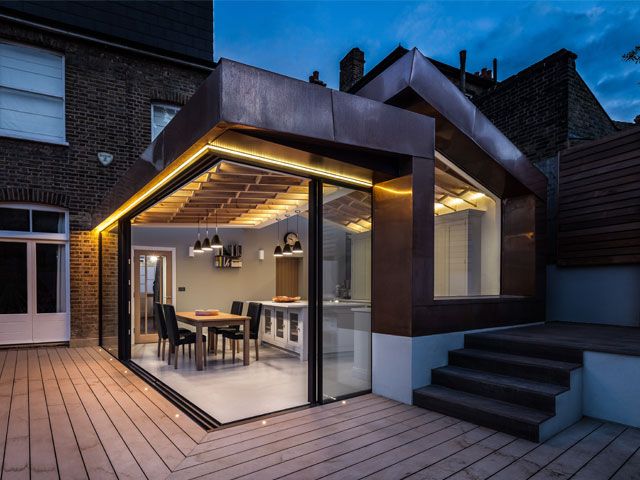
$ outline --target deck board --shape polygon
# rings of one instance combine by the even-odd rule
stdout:
[[[509,479],[640,480],[640,429],[585,418],[544,443],[533,443],[447,416],[370,394],[314,408],[306,408],[206,432],[135,374],[99,347],[0,349],[0,468],[3,479],[21,478],[108,479],[166,478],[249,479],[400,479],[462,480]]]

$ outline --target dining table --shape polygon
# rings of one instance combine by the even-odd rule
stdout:
[[[184,312],[176,312],[177,321],[196,327],[196,341],[195,348],[196,366],[197,370],[203,370],[205,360],[206,350],[203,344],[203,328],[214,327],[233,326],[238,325],[243,326],[243,364],[246,366],[250,364],[250,317],[228,313],[220,312],[215,315],[197,315],[195,311],[188,311]]]

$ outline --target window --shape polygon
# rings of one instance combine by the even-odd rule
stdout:
[[[64,87],[64,57],[58,54],[30,47],[0,42],[0,135],[61,144],[65,142]]]
[[[66,212],[54,207],[35,205],[0,205],[0,235],[10,237],[24,237],[26,233],[30,236],[38,236],[63,240],[67,239],[68,226],[67,225],[68,217]]]
[[[500,247],[501,243],[500,222],[500,201],[485,188],[455,166],[440,154],[436,152],[434,213],[435,217],[434,240],[434,293],[435,297],[495,296],[500,294]]]
[[[154,140],[157,136],[174,117],[179,112],[180,108],[176,106],[154,103],[156,104],[152,104],[151,111],[152,122],[151,123],[151,139]]]

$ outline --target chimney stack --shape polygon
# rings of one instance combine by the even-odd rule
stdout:
[[[347,91],[358,81],[364,76],[364,71],[365,57],[363,51],[356,47],[349,51],[340,62],[340,91]]]
[[[466,94],[466,57],[467,51],[462,49],[459,53],[460,59],[460,80],[459,87],[462,92]]]
[[[498,63],[497,58],[494,58],[493,61],[493,79],[494,83],[497,83],[498,79]]]
[[[310,83],[322,86],[322,87],[326,87],[326,83],[320,80],[319,75],[319,71],[313,71],[312,75],[308,77]]]

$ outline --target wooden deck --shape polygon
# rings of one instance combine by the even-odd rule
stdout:
[[[148,385],[99,348],[38,348],[16,350],[0,350],[0,441],[3,453],[1,460],[2,479],[23,478],[161,478],[332,479],[380,478],[397,479],[503,479],[507,480],[559,478],[588,479],[640,479],[640,430],[586,418],[543,444],[533,443],[450,417],[372,395],[290,413],[206,433]]]

